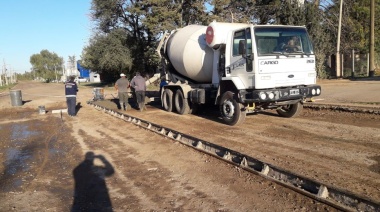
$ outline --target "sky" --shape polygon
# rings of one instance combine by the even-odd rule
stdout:
[[[0,71],[6,65],[7,69],[19,73],[29,72],[32,67],[30,63],[30,57],[34,54],[38,54],[45,49],[56,54],[64,59],[66,65],[69,56],[75,56],[79,61],[83,48],[87,45],[91,35],[93,22],[90,19],[90,15],[91,0],[0,0]]]

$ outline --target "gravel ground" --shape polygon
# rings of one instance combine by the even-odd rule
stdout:
[[[78,116],[74,118],[51,111],[65,108],[63,84],[20,82],[14,89],[21,89],[24,103],[21,107],[11,107],[8,91],[0,94],[1,163],[0,190],[0,211],[64,211],[80,208],[89,210],[96,208],[106,211],[337,211],[332,208],[272,182],[209,156],[190,149],[180,144],[110,116],[87,105],[86,101],[92,98],[92,87],[88,84],[81,84],[78,96]],[[130,108],[127,114],[142,118],[252,156],[263,161],[329,185],[345,189],[380,202],[380,115],[327,110],[305,109],[299,118],[284,119],[271,112],[249,115],[243,126],[233,127],[224,125],[214,112],[204,113],[198,116],[183,116],[163,111],[158,104],[148,104],[148,111],[142,113]],[[375,80],[367,81],[328,80],[319,82],[322,86],[322,94],[312,105],[330,104],[377,108],[380,104],[380,82]],[[115,94],[114,88],[104,87],[107,100],[103,103],[116,108],[112,101]],[[42,116],[37,108],[43,104],[48,112]]]

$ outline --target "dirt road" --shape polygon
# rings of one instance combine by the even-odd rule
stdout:
[[[23,107],[10,107],[9,95],[0,95],[0,139],[0,158],[4,161],[0,167],[2,171],[0,178],[0,211],[63,211],[84,207],[88,209],[97,208],[106,211],[323,211],[336,210],[264,179],[222,162],[214,158],[187,148],[177,143],[108,115],[89,106],[85,102],[92,97],[91,87],[81,85],[78,100],[82,105],[76,118],[71,118],[64,114],[51,114],[52,109],[65,108],[62,84],[48,84],[31,82],[18,84],[16,88],[22,90],[24,103]],[[148,105],[148,111],[141,113],[131,109],[125,113],[143,118],[247,154],[269,163],[335,186],[341,187],[379,201],[380,197],[380,143],[379,139],[380,115],[353,114],[330,111],[305,110],[299,118],[291,119],[283,119],[272,113],[250,115],[243,126],[237,127],[227,126],[220,122],[217,114],[202,114],[198,116],[182,116],[162,111],[157,104]],[[38,113],[38,108],[42,104],[49,111],[43,116]],[[106,97],[110,97],[114,90],[105,87]],[[371,106],[376,105],[376,99],[371,98]],[[112,102],[106,101],[104,103],[116,107]],[[356,103],[351,100],[341,97],[349,103]],[[324,99],[333,98],[327,94]]]

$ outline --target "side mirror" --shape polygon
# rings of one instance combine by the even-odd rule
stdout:
[[[244,40],[240,40],[239,43],[239,54],[242,55],[243,58],[245,58],[246,54],[246,41]]]

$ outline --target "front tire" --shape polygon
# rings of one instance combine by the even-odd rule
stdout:
[[[287,105],[281,106],[281,107],[277,109],[277,113],[282,117],[289,118],[296,117],[302,112],[303,106],[300,101],[298,103]]]
[[[182,90],[178,89],[175,94],[175,100],[174,98],[175,106],[175,107],[178,113],[182,115],[185,114],[189,114],[190,110],[190,105],[189,107],[188,99],[185,98],[183,93]]]
[[[220,111],[222,118],[226,124],[233,126],[234,125],[238,125],[244,122],[246,115],[246,111],[244,110],[244,106],[240,103],[237,102],[236,98],[234,98],[234,93],[233,93],[229,91],[224,93],[221,99],[220,110]]]
[[[166,110],[168,112],[172,112],[173,108],[173,91],[169,89],[165,89],[162,95],[162,102],[164,110]]]

